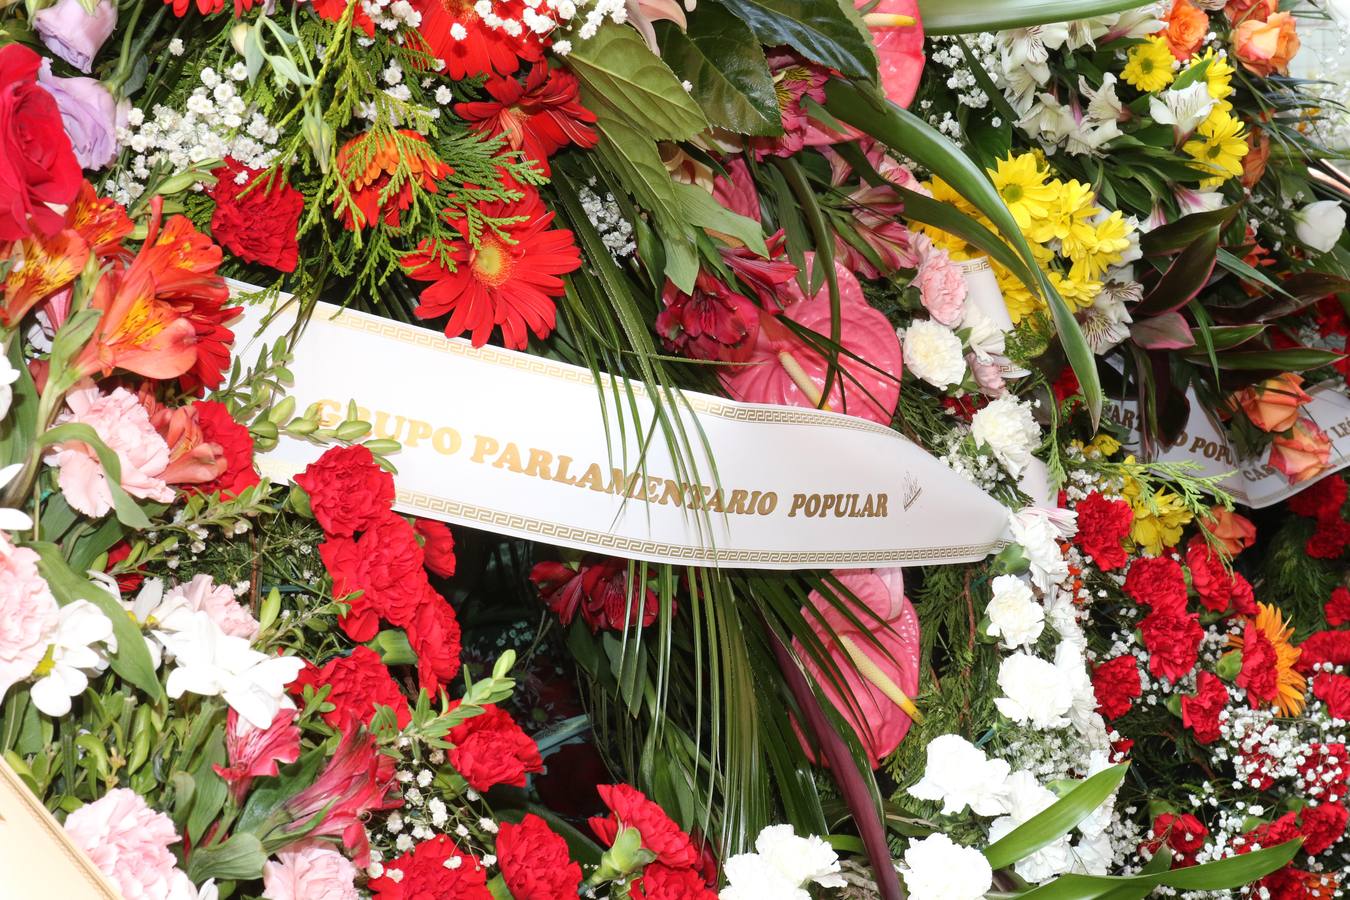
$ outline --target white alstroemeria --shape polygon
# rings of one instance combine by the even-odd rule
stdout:
[[[946,815],[959,814],[968,806],[974,814],[982,816],[1000,815],[1009,812],[1005,783],[1010,771],[1010,764],[1001,758],[989,759],[984,752],[959,735],[946,733],[931,740],[926,749],[926,766],[922,778],[907,790],[909,794],[919,799],[942,802],[941,812]]]
[[[1166,28],[1166,22],[1158,16],[1168,8],[1157,3],[1150,3],[1138,9],[1125,12],[1114,16],[1115,20],[1100,37],[1106,43],[1123,38],[1141,38],[1158,32]]]
[[[1034,73],[1024,67],[1004,71],[1000,79],[1006,100],[1020,116],[1025,116],[1031,109],[1041,88],[1041,83],[1037,81]]]
[[[938,832],[919,840],[911,841],[903,856],[903,865],[896,866],[903,876],[912,900],[979,900],[993,887],[991,866],[979,850],[956,844],[946,834]]]
[[[1047,145],[1058,145],[1078,131],[1079,124],[1071,108],[1061,103],[1054,95],[1047,93],[1039,93],[1034,102],[1019,121],[1018,126]]]
[[[1107,72],[1104,76],[1100,87],[1094,90],[1083,75],[1079,79],[1079,89],[1082,96],[1089,101],[1086,110],[1088,118],[1100,122],[1117,122],[1123,116],[1123,106],[1117,94],[1117,80],[1115,74]]]
[[[1093,124],[1091,120],[1085,119],[1072,131],[1065,135],[1065,151],[1075,155],[1095,155],[1102,145],[1123,134],[1114,120],[1108,120]]]
[[[1131,335],[1129,327],[1133,320],[1126,307],[1127,302],[1137,302],[1142,299],[1142,286],[1135,282],[1121,284],[1107,281],[1099,291],[1082,322],[1082,329],[1090,347],[1096,355],[1103,355]]]
[[[1063,671],[1050,662],[1021,651],[1005,658],[1001,662],[997,682],[1004,695],[995,699],[995,706],[1008,718],[1020,724],[1027,724],[1038,730],[1057,728],[1069,724],[1068,714],[1074,704],[1071,686]]]
[[[19,531],[30,529],[34,526],[31,517],[20,509],[0,507],[0,530]],[[13,479],[22,469],[22,464],[17,463],[0,468],[0,490],[10,483]],[[0,390],[6,390],[6,387],[0,386]]]
[[[1010,474],[1016,477],[1025,469],[1041,439],[1041,431],[1032,414],[1030,406],[1012,397],[1001,397],[991,402],[974,414],[971,423],[971,433],[977,445],[988,449]]]
[[[19,378],[21,373],[11,365],[6,354],[0,351],[0,421],[4,420],[7,415],[12,403],[12,385]]]
[[[116,648],[112,623],[104,613],[88,601],[80,599],[62,607],[45,656],[36,669],[30,695],[35,707],[49,716],[58,717],[66,715],[71,710],[71,699],[80,694],[88,687],[88,673],[99,674],[107,667],[107,658],[94,646],[101,643],[112,649]]]
[[[229,706],[256,728],[267,729],[280,708],[294,708],[284,689],[304,667],[304,661],[294,656],[271,656],[254,650],[247,640],[225,634],[206,612],[194,612],[192,624],[184,630],[162,635],[163,643],[176,665],[166,681],[166,690],[170,697],[176,699],[186,692],[209,696],[221,696]]]
[[[1192,133],[1209,114],[1217,100],[1210,95],[1207,83],[1201,80],[1179,90],[1165,90],[1150,97],[1150,117],[1162,124],[1172,125],[1178,141]]]
[[[1202,191],[1183,188],[1174,188],[1174,195],[1179,207],[1182,216],[1200,212],[1213,211],[1225,206],[1228,202],[1222,193],[1215,191]]]
[[[1003,68],[1007,71],[1024,68],[1032,72],[1042,84],[1049,80],[1049,51],[1062,47],[1068,38],[1069,29],[1067,23],[1058,23],[1006,30],[998,34],[998,41]]]
[[[990,828],[990,843],[1000,839],[1056,802],[1057,796],[1038,782],[1034,775],[1026,771],[1016,771],[1008,779],[1010,814],[994,821]],[[1074,863],[1070,835],[1065,834],[1049,845],[1022,859],[1014,867],[1018,875],[1030,882],[1041,883],[1070,870]]]
[[[797,836],[790,824],[767,826],[757,835],[754,853],[737,854],[725,861],[724,870],[728,883],[719,895],[720,900],[757,900],[771,897],[786,900],[809,900],[808,885],[815,884],[825,887],[842,887],[846,885],[837,854],[823,839],[815,836]]]
[[[1334,200],[1323,200],[1310,203],[1294,214],[1295,230],[1300,242],[1320,253],[1326,253],[1335,246],[1346,229],[1347,216],[1345,208],[1341,202]]]
[[[1045,610],[1036,600],[1030,586],[1022,579],[1014,575],[1000,575],[992,581],[992,597],[986,608],[986,615],[989,620],[988,632],[991,636],[1001,638],[1003,646],[1013,649],[1023,646],[1032,646],[1043,632],[1045,623]]]

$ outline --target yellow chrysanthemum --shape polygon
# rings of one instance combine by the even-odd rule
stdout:
[[[1058,182],[1046,183],[1048,172],[1040,168],[1036,157],[1029,153],[998,160],[996,169],[989,171],[993,182],[1021,230],[1026,233],[1034,222],[1047,216],[1050,208],[1056,201],[1061,188]]]
[[[1102,211],[1095,204],[1095,197],[1090,186],[1076,181],[1061,183],[1061,189],[1055,203],[1048,208],[1046,216],[1033,223],[1029,233],[1032,240],[1043,245],[1053,240],[1068,241],[1089,241],[1095,229],[1091,220]]]
[[[1135,478],[1127,475],[1122,492],[1124,498],[1130,502],[1134,515],[1130,538],[1146,556],[1157,557],[1167,548],[1175,546],[1181,538],[1184,527],[1193,520],[1193,513],[1188,509],[1178,494],[1161,489],[1155,490],[1152,495],[1152,504],[1145,499],[1141,486]],[[1130,456],[1124,461],[1127,467],[1134,465],[1134,457]]]
[[[1084,447],[1084,455],[1090,458],[1108,458],[1121,448],[1121,442],[1103,431]]]
[[[1205,184],[1215,184],[1243,175],[1242,160],[1250,149],[1245,139],[1244,124],[1229,112],[1214,109],[1200,125],[1192,139],[1185,143],[1182,149],[1199,163],[1199,167],[1212,175]]]
[[[1081,281],[1097,281],[1111,267],[1121,264],[1131,243],[1130,239],[1133,229],[1120,211],[1116,211],[1097,222],[1090,240],[1082,242],[1065,243],[1064,249],[1073,262],[1070,272],[1070,278]]]
[[[1208,65],[1205,71],[1205,76],[1209,95],[1212,99],[1223,101],[1234,92],[1231,82],[1236,70],[1229,62],[1227,56],[1219,54],[1212,47],[1192,65],[1197,65],[1208,61]]]
[[[1081,310],[1092,306],[1094,300],[1102,288],[1102,282],[1095,280],[1079,280],[1069,276],[1065,276],[1056,271],[1048,273],[1050,281],[1060,295],[1070,307],[1076,310]]]
[[[1301,713],[1305,706],[1306,678],[1294,668],[1302,652],[1289,642],[1294,632],[1292,624],[1286,625],[1279,608],[1258,602],[1256,616],[1248,621],[1257,633],[1254,639],[1267,641],[1274,655],[1276,697],[1273,702],[1283,715],[1293,717]],[[1229,646],[1240,650],[1245,649],[1248,636],[1244,628],[1244,634],[1230,636]]]
[[[1012,321],[1016,324],[1036,311],[1045,307],[1045,301],[1039,295],[1034,293],[1010,270],[991,262],[999,288]]]
[[[1140,91],[1151,93],[1162,89],[1170,84],[1175,76],[1174,69],[1176,61],[1165,37],[1156,35],[1148,38],[1142,43],[1130,48],[1121,78]]]

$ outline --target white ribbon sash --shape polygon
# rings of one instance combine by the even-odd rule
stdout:
[[[1003,543],[1007,510],[926,452],[887,427],[858,418],[802,408],[740,403],[692,392],[664,402],[675,421],[675,454],[657,420],[649,386],[602,375],[598,382],[588,370],[535,356],[448,339],[436,332],[321,303],[299,341],[291,367],[298,410],[319,402],[330,420],[338,419],[353,399],[379,436],[399,440],[396,508],[401,512],[566,547],[648,561],[764,569],[857,568],[966,562],[981,559]],[[308,442],[285,438],[258,461],[265,474],[280,479],[296,474],[323,451]],[[262,345],[255,335],[265,310],[253,306],[234,327],[242,366],[249,366]],[[269,344],[294,322],[282,313],[260,337]]]

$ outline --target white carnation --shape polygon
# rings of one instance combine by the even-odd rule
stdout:
[[[1052,663],[1023,652],[1011,655],[1002,661],[997,680],[1003,695],[995,700],[996,707],[1006,716],[1019,724],[1029,724],[1040,731],[1068,724],[1067,714],[1073,706],[1072,686],[1063,671]]]
[[[797,836],[789,823],[765,827],[756,838],[756,852],[735,855],[726,861],[724,871],[729,884],[719,894],[720,900],[810,900],[805,887],[812,883],[827,887],[840,887],[845,885],[837,855],[827,842],[816,836]]]
[[[977,900],[992,888],[992,871],[987,859],[977,850],[956,844],[946,834],[936,833],[917,841],[911,841],[903,857],[904,864],[901,869],[912,900]]]
[[[1017,771],[1008,779],[1010,814],[991,823],[990,842],[997,841],[1056,802],[1058,798],[1053,792],[1042,786],[1029,771]],[[1070,870],[1075,862],[1070,835],[1064,835],[1051,844],[1020,860],[1015,867],[1017,874],[1031,883],[1040,883]]]
[[[942,814],[960,814],[968,805],[976,815],[990,816],[1008,812],[1005,794],[1005,782],[1010,770],[1009,763],[1001,759],[988,759],[984,752],[959,735],[946,734],[933,739],[926,748],[927,760],[923,777],[907,791],[916,798],[942,802]]]
[[[1038,507],[1028,507],[1010,514],[1010,534],[1014,542],[1021,546],[1030,565],[1033,581],[1044,593],[1049,593],[1057,583],[1068,576],[1068,566],[1058,542],[1076,532],[1076,521],[1069,523],[1066,517],[1063,523],[1055,521],[1066,511],[1058,510],[1053,513]]]
[[[961,340],[952,330],[936,322],[928,320],[916,320],[904,331],[903,352],[905,364],[914,375],[936,387],[943,388],[961,383],[965,376],[966,366]]]
[[[990,622],[988,632],[991,636],[1001,637],[1004,645],[1010,648],[1033,645],[1043,632],[1045,623],[1045,610],[1035,599],[1030,587],[1024,580],[1012,575],[1000,575],[992,581],[993,596],[985,610]]]
[[[1033,417],[1030,406],[1010,396],[1005,396],[992,401],[972,417],[972,435],[978,445],[987,446],[1008,472],[1014,476],[1019,476],[1032,459],[1032,451],[1040,442],[1041,436],[1040,429]],[[905,347],[908,354],[908,339]]]

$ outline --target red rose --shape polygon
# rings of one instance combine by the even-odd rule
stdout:
[[[482,792],[498,784],[507,784],[519,787],[525,786],[527,773],[543,771],[543,764],[534,741],[522,731],[508,713],[493,704],[486,704],[480,714],[473,716],[451,729],[447,739],[455,745],[448,753],[449,761],[473,789]],[[455,701],[450,708],[457,708],[460,701]]]
[[[395,494],[392,475],[377,465],[370,451],[363,445],[332,447],[293,480],[308,493],[311,507],[320,526],[328,536],[347,537],[364,530],[386,515],[392,506]]]
[[[65,227],[65,208],[75,200],[83,181],[83,173],[77,161],[57,104],[52,95],[36,83],[42,57],[22,44],[10,43],[0,48],[0,241],[17,241],[35,232],[45,235],[55,235]]]
[[[216,205],[211,221],[212,235],[221,246],[247,262],[265,265],[283,272],[294,272],[298,261],[297,227],[305,204],[304,196],[287,182],[280,172],[264,172],[249,168],[227,156],[223,166],[214,172],[218,180],[210,194]]]
[[[1196,855],[1204,846],[1209,831],[1194,815],[1163,813],[1156,818],[1151,828],[1152,837],[1142,845],[1142,849],[1147,849],[1150,854],[1157,852],[1164,842],[1175,852],[1172,868],[1188,867],[1196,864]]]
[[[655,862],[646,866],[640,877],[633,882],[630,895],[633,900],[716,900],[717,894],[708,888],[703,878],[696,870],[688,868],[674,868]]]
[[[636,789],[624,784],[598,785],[597,790],[612,814],[607,817],[592,817],[589,822],[593,831],[604,843],[612,845],[620,828],[627,827],[636,828],[641,835],[643,847],[656,854],[658,862],[673,868],[690,868],[698,863],[699,855],[690,838],[661,808]]]
[[[1094,491],[1076,505],[1078,528],[1074,541],[1102,571],[1110,571],[1124,567],[1128,557],[1123,544],[1125,538],[1129,535],[1133,521],[1133,511],[1128,502],[1121,500],[1109,500]]]
[[[198,400],[193,405],[197,412],[198,422],[205,441],[221,447],[227,464],[225,469],[215,480],[198,486],[199,491],[209,494],[219,491],[224,498],[233,498],[246,489],[258,484],[260,479],[254,465],[254,443],[248,429],[234,419],[225,405],[215,401]]]
[[[570,858],[566,841],[554,832],[541,817],[528,813],[519,824],[503,823],[497,836],[496,852],[503,879],[514,900],[573,900],[577,897],[582,875],[581,867]]]
[[[343,598],[360,590],[361,596],[347,601],[351,606],[350,612],[342,620],[342,626],[355,641],[369,641],[378,625],[371,617],[382,619],[402,627],[411,623],[430,593],[434,595],[422,566],[422,552],[415,539],[412,526],[400,516],[387,511],[357,538],[331,538],[319,546],[321,556],[332,577],[334,598]]]
[[[335,658],[319,669],[309,664],[287,689],[298,696],[303,694],[303,688],[308,685],[317,691],[326,685],[331,689],[325,700],[335,709],[321,714],[321,718],[332,727],[345,732],[360,724],[369,725],[375,714],[377,705],[394,708],[400,728],[412,719],[409,705],[378,653],[364,646],[356,646],[348,656]]]
[[[370,880],[368,886],[378,900],[494,900],[487,886],[487,874],[485,868],[477,858],[458,849],[447,835],[441,834],[419,844],[410,851],[387,863],[381,876]],[[459,860],[454,865],[447,865],[451,860]]]
[[[1304,674],[1310,674],[1320,664],[1328,662],[1336,666],[1350,665],[1350,631],[1321,631],[1311,635],[1299,645],[1300,655],[1295,663],[1296,670]]]
[[[1313,681],[1313,694],[1326,705],[1331,716],[1336,719],[1350,720],[1350,676],[1325,672],[1315,675]]]
[[[1302,851],[1313,856],[1318,855],[1337,843],[1345,836],[1347,824],[1350,820],[1350,813],[1345,806],[1335,802],[1329,802],[1304,808],[1300,815],[1300,827],[1305,839]]]
[[[1179,563],[1171,557],[1137,558],[1131,565],[1123,586],[1124,592],[1138,603],[1152,608],[1155,612],[1164,610],[1180,613],[1185,609],[1187,594],[1185,576]]]
[[[441,522],[419,518],[414,518],[414,529],[422,539],[425,567],[435,575],[447,578],[455,575],[456,561],[453,535],[448,526]]]
[[[428,586],[412,620],[405,628],[411,647],[418,656],[419,685],[434,696],[443,685],[454,679],[460,670],[461,660],[461,631],[454,608],[447,601]]]
[[[1099,710],[1104,718],[1111,720],[1124,716],[1131,708],[1133,699],[1141,697],[1142,689],[1137,660],[1130,654],[1109,660],[1097,667],[1092,673],[1092,682]]]
[[[1340,513],[1350,491],[1350,486],[1339,474],[1325,478],[1290,498],[1287,506],[1295,514],[1316,519],[1322,521],[1340,518]]]
[[[1350,523],[1340,519],[1319,521],[1313,534],[1306,543],[1305,550],[1310,557],[1321,559],[1339,559],[1350,545]]]
[[[1149,654],[1149,671],[1156,677],[1165,677],[1175,683],[1192,671],[1198,659],[1198,648],[1205,635],[1196,615],[1173,609],[1157,609],[1141,621],[1140,626],[1144,644]]]
[[[1329,600],[1323,608],[1328,625],[1336,627],[1350,622],[1350,590],[1342,586],[1334,589]]]
[[[1220,678],[1209,672],[1200,672],[1197,681],[1197,693],[1192,696],[1182,696],[1181,701],[1183,725],[1192,730],[1197,741],[1202,744],[1212,743],[1220,737],[1219,714],[1228,704],[1230,696],[1226,687]]]
[[[1251,586],[1242,575],[1226,570],[1221,559],[1201,536],[1197,535],[1191,539],[1186,552],[1186,563],[1191,576],[1191,582],[1202,604],[1210,611],[1222,613],[1254,602]]]

